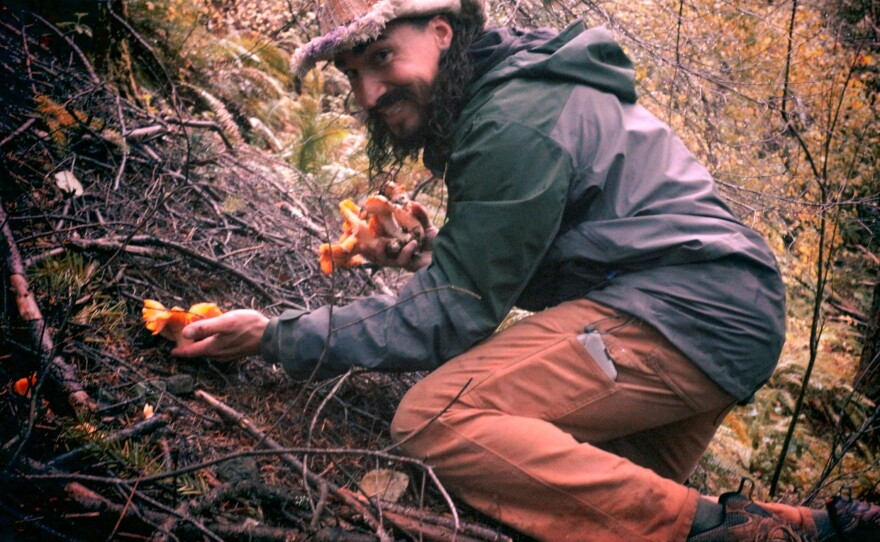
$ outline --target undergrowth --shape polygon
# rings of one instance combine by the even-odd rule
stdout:
[[[239,118],[238,125],[250,143],[278,154],[329,192],[325,208],[332,214],[336,198],[357,196],[366,190],[364,136],[345,104],[350,98],[345,81],[331,65],[314,71],[295,89],[288,71],[291,50],[255,34],[244,32],[208,32],[200,22],[209,15],[198,0],[171,0],[162,8],[156,3],[139,0],[129,4],[147,34],[155,35],[171,72],[200,83]],[[803,377],[810,322],[798,315],[809,314],[811,291],[788,276],[790,317],[787,344],[776,373],[748,404],[733,408],[691,481],[708,492],[717,493],[736,486],[743,475],[762,481],[772,473]],[[818,478],[833,451],[833,435],[856,430],[875,405],[851,390],[860,341],[851,320],[842,319],[825,322],[820,355],[807,394],[808,409],[800,421],[780,484],[788,499],[801,499]],[[870,492],[880,483],[875,446],[865,443],[850,452],[829,492],[848,485]],[[431,175],[414,163],[399,173],[404,184],[413,187]],[[443,192],[434,185],[425,194],[442,219]],[[797,253],[781,255],[782,269],[795,269]],[[847,280],[858,280],[858,273],[850,273]],[[234,198],[223,204],[234,208]],[[848,288],[847,292],[859,293],[859,288]],[[868,300],[856,298],[857,302],[866,304]],[[522,315],[514,314],[508,323]]]
[[[293,45],[241,30],[205,26],[212,15],[199,0],[136,1],[128,2],[131,20],[153,45],[166,74],[139,67],[123,55],[108,70],[118,81],[129,81],[130,96],[149,114],[172,109],[162,91],[165,76],[194,87],[193,96],[182,95],[182,106],[196,118],[214,121],[243,139],[241,150],[257,149],[295,167],[302,175],[285,177],[283,191],[299,195],[315,191],[326,216],[314,220],[332,227],[338,199],[362,196],[368,188],[363,133],[349,107],[349,88],[332,65],[314,72],[297,87],[287,72]],[[128,424],[144,418],[144,407],[167,409],[170,401],[157,384],[182,370],[168,359],[166,346],[140,328],[137,302],[154,291],[169,291],[182,298],[211,293],[221,300],[236,299],[236,288],[208,272],[194,279],[181,270],[181,255],[159,260],[144,256],[143,268],[133,271],[126,296],[114,287],[117,278],[90,256],[70,251],[43,259],[28,270],[49,322],[70,321],[70,334],[87,346],[125,347],[127,356],[148,367],[157,382],[133,372],[124,378],[108,369],[108,360],[78,352],[72,355],[90,369],[88,378],[106,378],[99,398],[115,407],[103,417],[58,422],[57,446],[67,450],[86,445],[93,457],[120,470],[148,474],[169,468],[161,442],[101,442],[106,429],[122,419]],[[782,497],[790,501],[803,500],[821,477],[828,475],[827,494],[851,488],[856,496],[876,496],[880,477],[876,436],[857,442],[833,472],[823,472],[830,457],[841,450],[843,443],[877,407],[851,389],[860,344],[857,323],[842,317],[825,319],[819,358],[808,389],[807,401],[782,476]],[[789,277],[789,335],[778,370],[750,403],[735,407],[724,422],[690,482],[710,495],[736,488],[743,476],[757,480],[759,494],[766,496],[766,482],[773,471],[803,377],[811,322],[800,316],[809,312],[811,290]],[[254,195],[213,181],[225,166],[219,163],[200,170],[200,179],[173,177],[172,196],[153,185],[141,196],[150,205],[173,207],[166,222],[149,232],[175,231],[179,223],[187,225],[187,234],[224,256],[254,249],[250,239],[225,254],[210,237],[234,230],[260,239],[284,239],[281,230],[299,228],[296,224],[277,226],[278,216],[266,219],[254,211]],[[357,386],[345,390],[345,404],[331,403],[322,421],[321,446],[348,445],[346,430],[356,429],[359,447],[379,449],[387,444],[387,424],[401,390],[400,382],[389,383],[381,377],[360,375]],[[256,393],[243,404],[268,426],[289,415],[288,426],[306,425],[305,408],[286,396],[300,393],[279,376],[280,367],[217,366],[208,364],[183,369],[224,389],[253,387]],[[58,158],[64,160],[82,133],[99,134],[112,155],[126,145],[98,119],[54,96],[41,97],[36,105]],[[279,263],[276,279],[290,298],[302,293],[303,275],[316,280],[315,264],[284,261],[288,246],[264,256],[258,267]],[[442,224],[444,196],[442,182],[425,183],[432,175],[418,164],[406,164],[397,180],[411,189],[419,187],[421,200],[433,210],[436,222]],[[181,496],[205,495],[215,483],[206,473],[179,475],[168,485]],[[212,135],[196,130],[186,136],[191,148],[168,157],[167,163],[177,163],[186,154],[211,155]],[[173,193],[195,185],[218,200],[214,209],[201,197],[175,207]],[[194,461],[206,452],[196,440],[181,439],[173,455],[179,462]],[[27,418],[27,399],[7,394],[5,398],[18,421]],[[273,482],[289,474],[272,464],[259,463]],[[37,201],[55,197],[60,207],[64,197],[45,187],[31,196]],[[336,466],[330,458],[315,458],[314,466],[330,471]],[[213,434],[220,448],[237,449],[238,443]],[[379,417],[365,411],[366,400],[378,401]],[[263,512],[255,508],[244,512],[259,519]],[[504,326],[525,315],[514,311]],[[300,241],[294,249],[305,252],[310,244]],[[4,435],[16,433],[4,420]],[[2,372],[10,381],[21,375]],[[250,224],[256,215],[264,219],[256,225]],[[794,268],[785,260],[783,255],[782,269]],[[247,300],[256,306],[257,293]]]

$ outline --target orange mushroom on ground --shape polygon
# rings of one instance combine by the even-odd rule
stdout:
[[[340,203],[340,212],[345,219],[342,228],[342,234],[337,242],[332,244],[322,244],[319,249],[319,257],[320,267],[323,273],[330,274],[335,268],[359,266],[367,261],[362,254],[366,252],[374,252],[380,239],[386,240],[384,251],[389,258],[395,258],[407,243],[413,240],[420,242],[424,239],[424,228],[421,222],[412,212],[412,205],[404,189],[392,182],[387,182],[379,192],[369,195],[361,209],[352,200],[345,200]]]
[[[142,316],[147,329],[151,331],[153,335],[158,335],[175,342],[178,347],[195,342],[182,336],[182,329],[194,321],[220,316],[223,312],[213,303],[199,303],[192,305],[188,311],[176,306],[168,309],[156,300],[145,299],[142,311]]]
[[[36,373],[32,373],[31,376],[18,379],[12,386],[14,392],[19,395],[25,397],[31,397],[31,391],[36,385],[37,378]]]

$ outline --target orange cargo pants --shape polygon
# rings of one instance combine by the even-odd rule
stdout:
[[[392,424],[392,433],[407,454],[432,464],[444,486],[477,509],[541,541],[685,541],[700,495],[682,484],[692,472],[734,399],[710,380],[656,330],[638,319],[589,300],[570,301],[522,320],[441,366],[413,387],[402,400]],[[587,324],[598,329],[618,372],[615,380],[602,370],[577,338]]]

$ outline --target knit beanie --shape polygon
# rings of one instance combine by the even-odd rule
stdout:
[[[322,2],[318,10],[318,18],[321,34],[298,49],[295,53],[291,62],[291,67],[295,77],[301,78],[319,61],[332,59],[336,54],[377,38],[389,22],[404,17],[413,17],[443,13],[459,14],[463,4],[475,4],[486,14],[486,0],[330,0]]]

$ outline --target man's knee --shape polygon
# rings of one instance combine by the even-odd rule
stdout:
[[[470,408],[457,394],[449,395],[444,389],[443,383],[433,380],[429,377],[412,387],[403,397],[391,422],[391,435],[393,440],[400,444],[400,450],[413,457],[424,457],[433,455],[442,441],[447,440],[447,426],[461,408]]]
[[[391,423],[391,435],[393,440],[398,443],[408,438],[427,422],[430,417],[425,415],[428,409],[424,403],[424,395],[420,391],[420,386],[417,384],[406,393],[398,406]]]

